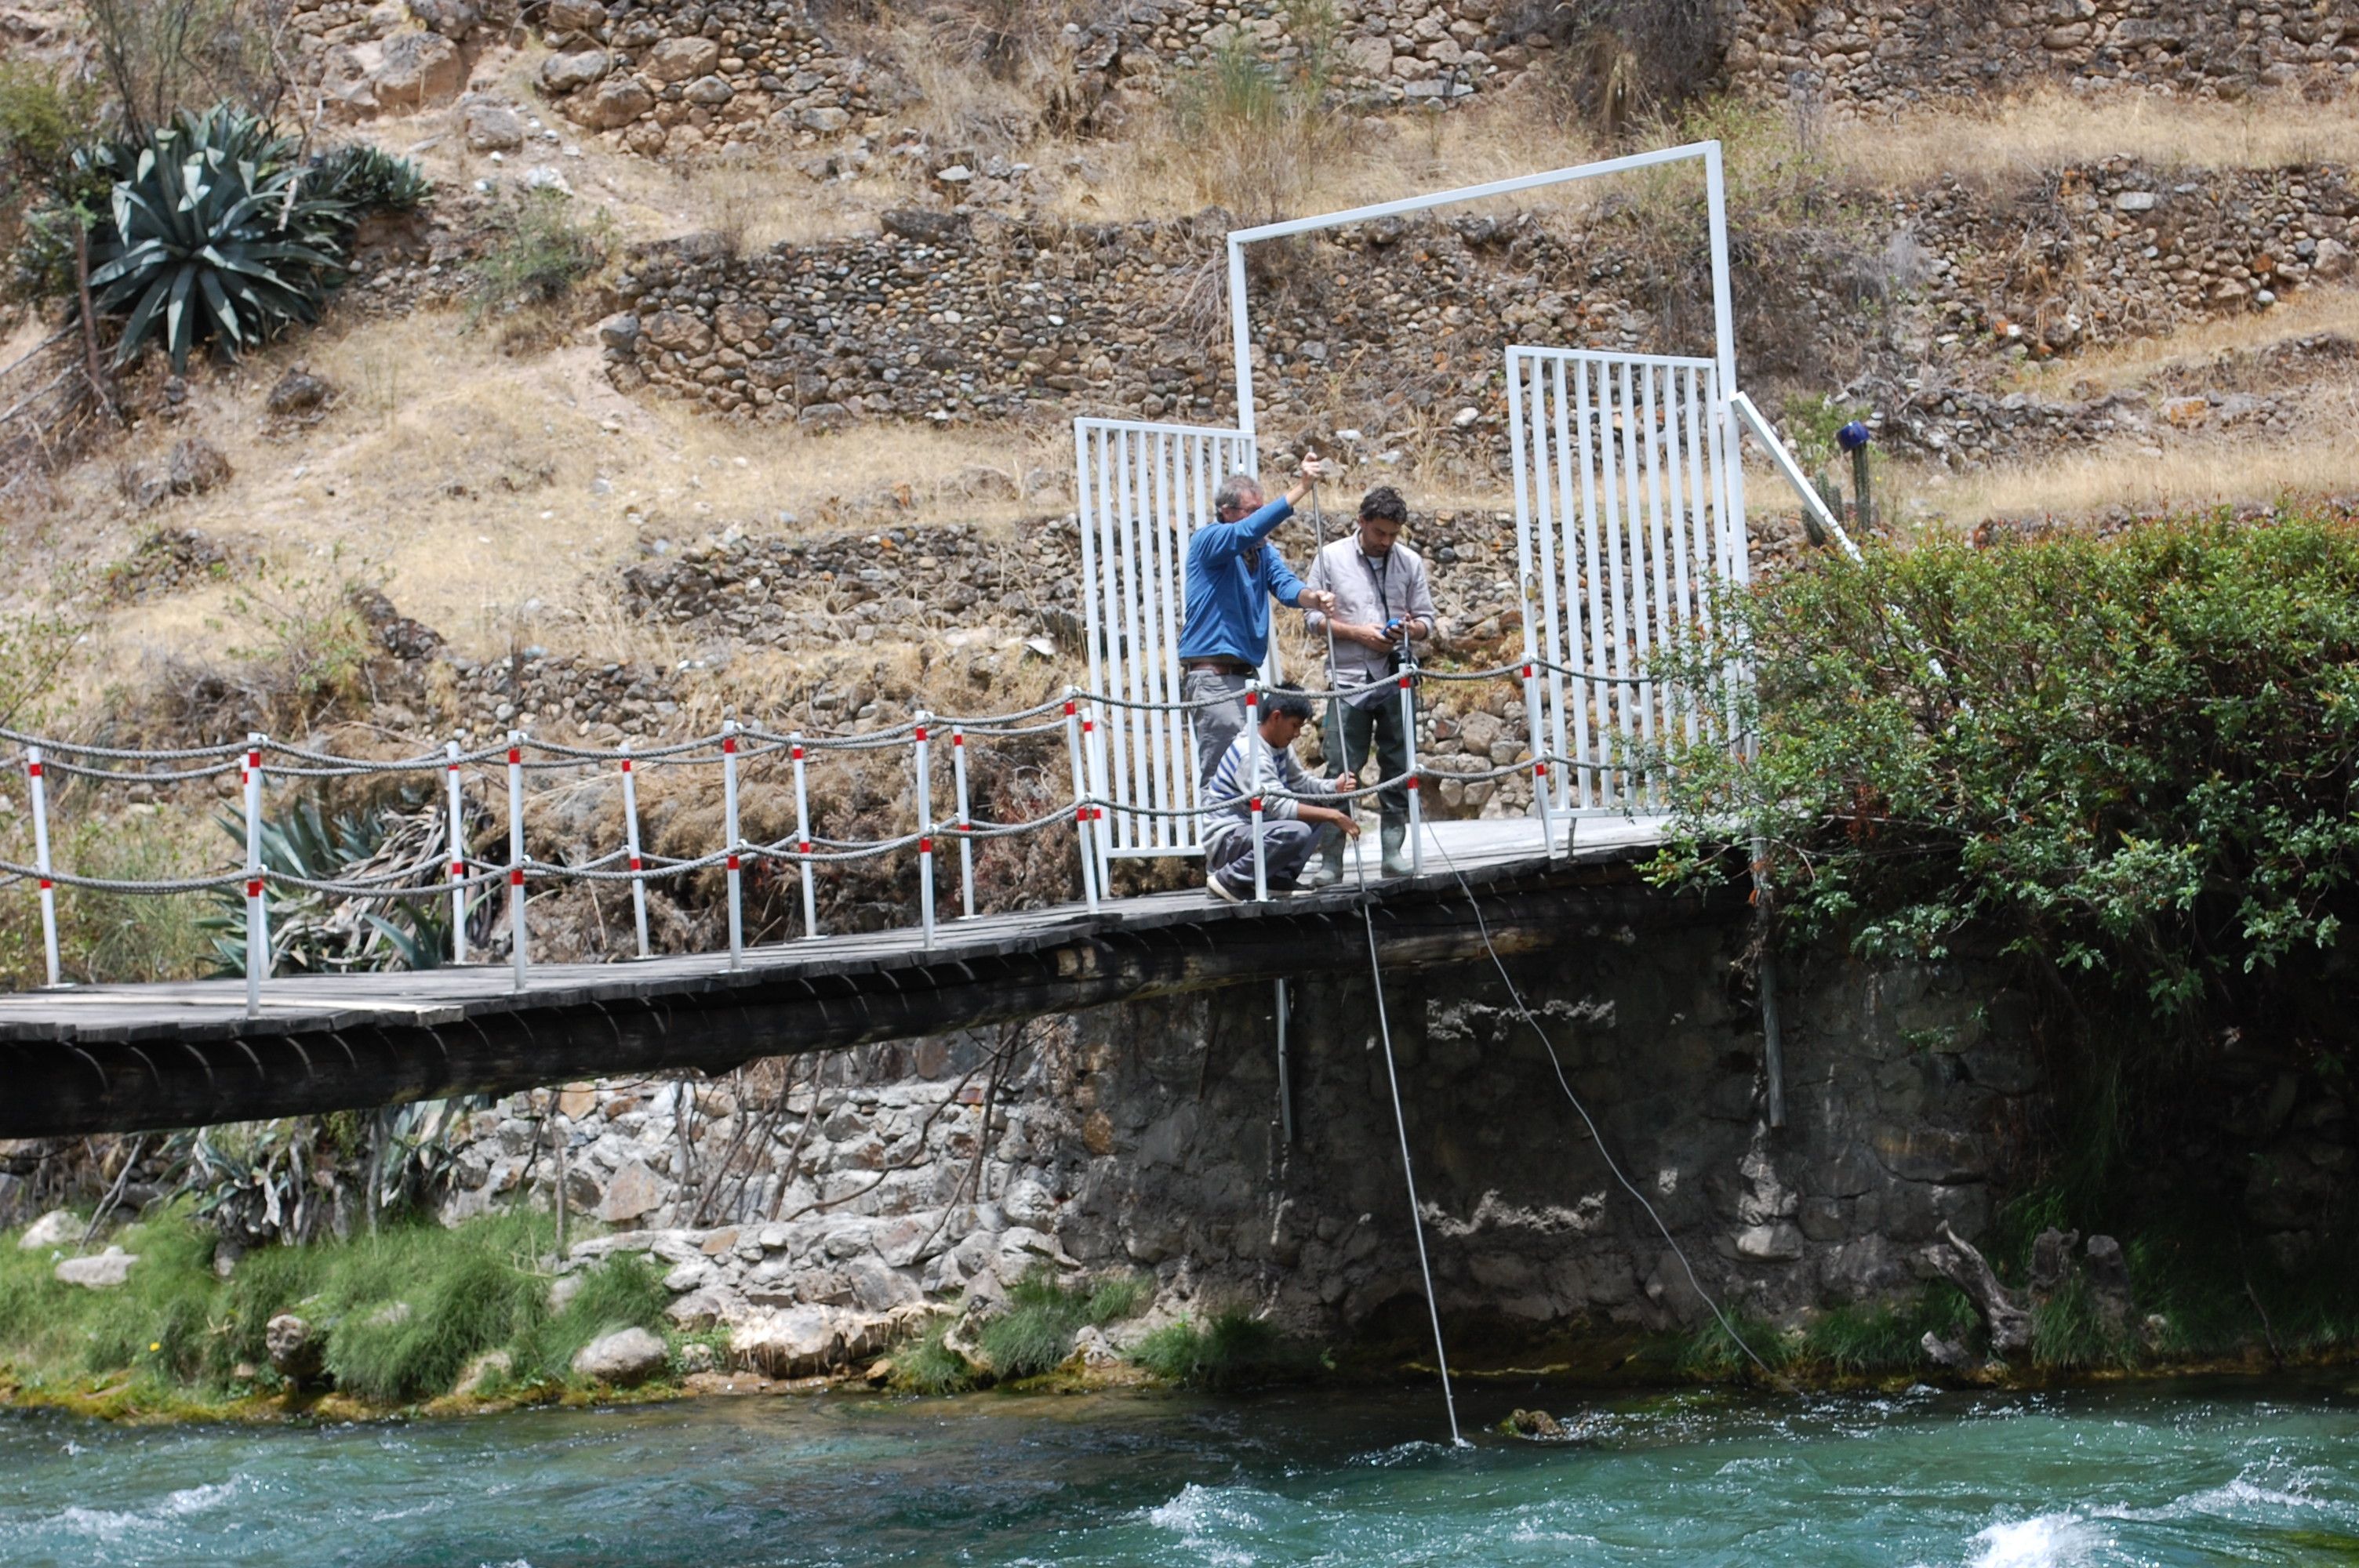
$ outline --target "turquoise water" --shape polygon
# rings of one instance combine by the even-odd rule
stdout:
[[[1546,1447],[1484,1435],[1459,1451],[1431,1442],[1440,1411],[1431,1393],[1276,1395],[1228,1403],[1145,1394],[920,1402],[862,1397],[754,1398],[604,1411],[529,1412],[461,1422],[309,1428],[121,1428],[38,1413],[0,1416],[0,1563],[683,1565],[908,1563],[1039,1564],[1914,1564],[2026,1568],[2038,1564],[2359,1563],[2359,1398],[2339,1385],[2210,1383],[2041,1395],[1915,1393],[1887,1398],[1622,1400],[1589,1410],[1583,1441]],[[1490,1389],[1461,1393],[1471,1418],[1494,1421],[1517,1401],[1583,1414],[1571,1395]]]

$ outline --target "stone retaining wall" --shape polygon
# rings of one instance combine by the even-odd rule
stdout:
[[[1738,282],[1741,367],[1750,387],[1799,379],[1875,406],[1886,443],[1975,464],[2020,449],[2108,439],[2119,409],[2086,398],[2004,403],[2012,362],[2055,358],[2272,306],[2296,289],[2351,284],[2359,207],[2347,170],[2333,166],[2176,175],[2115,158],[1999,188],[1958,178],[1869,207],[1838,205],[1821,227],[1756,232]],[[1209,273],[1223,219],[1105,226],[1015,225],[909,211],[874,237],[737,256],[692,242],[638,252],[618,288],[628,308],[602,326],[612,380],[626,391],[650,384],[723,413],[832,428],[865,417],[986,422],[1086,414],[1215,423],[1228,417],[1228,360]],[[1361,427],[1374,455],[1452,449],[1506,465],[1501,350],[1508,341],[1685,351],[1708,338],[1691,245],[1635,239],[1611,217],[1577,231],[1525,215],[1414,225],[1388,220],[1288,254],[1258,287],[1256,365],[1261,423],[1273,449],[1336,445],[1336,427]]]
[[[2359,63],[2359,8],[2352,0],[2014,0],[1992,5],[1881,0],[1833,0],[1798,5],[1778,0],[1732,0],[1726,64],[1738,90],[1780,100],[1798,95],[1849,112],[1889,112],[1947,99],[1995,98],[2052,81],[2082,90],[2125,87],[2185,97],[2240,99],[2259,87],[2339,97],[2348,91]]]

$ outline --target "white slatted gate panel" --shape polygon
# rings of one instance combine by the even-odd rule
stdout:
[[[1749,579],[1741,471],[1718,410],[1722,392],[1712,360],[1515,346],[1507,353],[1520,578],[1524,587],[1527,652],[1557,667],[1541,680],[1541,733],[1552,753],[1575,764],[1552,770],[1555,806],[1572,813],[1648,813],[1667,808],[1655,749],[1672,741],[1693,741],[1715,721],[1682,686],[1652,678],[1652,660],[1685,629],[1708,624],[1714,586]]]
[[[1077,419],[1075,423],[1089,689],[1135,703],[1179,703],[1182,677],[1177,655],[1184,601],[1184,563],[1189,541],[1198,527],[1212,520],[1214,490],[1227,473],[1257,470],[1254,438],[1234,429],[1101,419]],[[1126,857],[1185,855],[1200,851],[1200,825],[1192,811],[1199,795],[1191,727],[1186,714],[1108,705],[1102,715],[1111,803],[1109,855]]]

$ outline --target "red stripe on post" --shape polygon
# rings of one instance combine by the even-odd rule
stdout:
[[[798,852],[806,855],[811,853],[811,845],[809,840],[799,841]]]
[[[629,870],[635,872],[643,870],[643,862],[638,856],[635,855],[629,858],[628,866]]]
[[[38,889],[45,892],[53,890],[54,884],[50,879],[45,877],[38,879]]]
[[[1406,781],[1406,788],[1413,792],[1419,788],[1419,780],[1415,774],[1410,774]]]
[[[1534,666],[1528,663],[1523,668],[1523,677],[1527,681],[1532,679],[1534,676]]]
[[[463,862],[452,862],[449,868],[451,878],[463,880],[466,874]]]
[[[922,726],[918,726],[915,730],[915,741],[919,744],[925,744],[928,740],[928,730]]]
[[[921,837],[919,843],[919,847],[921,854],[929,856],[933,852],[933,840],[929,837]]]
[[[29,777],[38,779],[43,776],[43,764],[38,762],[32,762],[27,764],[27,773]]]
[[[525,883],[525,874],[522,867],[511,868],[509,875],[510,885],[516,887],[522,887]]]
[[[737,751],[736,739],[734,734],[723,737],[723,748],[725,754],[733,754]]]
[[[510,765],[519,765],[521,760],[519,748],[512,747],[507,751],[507,761]]]
[[[798,761],[802,761],[805,755],[804,749],[799,743],[791,747],[791,760]]]
[[[733,854],[727,857],[725,864],[726,870],[732,872],[737,872],[741,868],[739,856]]]
[[[962,731],[953,730],[952,743],[955,748],[962,748],[964,741],[964,737]]]
[[[1263,809],[1263,800],[1259,797],[1254,797],[1250,803],[1250,809],[1255,813],[1260,813]]]
[[[259,898],[262,894],[264,885],[262,880],[257,879],[247,881],[246,892],[249,899]]]
[[[632,772],[632,761],[626,756],[621,760],[621,771],[626,773]]]

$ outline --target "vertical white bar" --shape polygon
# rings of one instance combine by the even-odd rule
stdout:
[[[1242,243],[1233,237],[1228,243],[1228,286],[1232,319],[1232,344],[1236,389],[1236,414],[1238,428],[1249,436],[1256,432],[1245,254]]]
[[[1526,659],[1533,658],[1536,645],[1553,667],[1566,664],[1558,554],[1561,533],[1546,481],[1548,465],[1545,460],[1547,424],[1542,422],[1540,439],[1543,455],[1538,490],[1538,575],[1541,603],[1542,628],[1538,638],[1527,637]],[[1550,366],[1534,357],[1527,362],[1532,374],[1531,396],[1545,416],[1549,368],[1560,376],[1560,361]],[[1527,715],[1535,757],[1549,752],[1549,728],[1539,710]],[[1555,751],[1562,752],[1561,712],[1564,687],[1561,676],[1551,668],[1549,690],[1556,698],[1557,720]]]
[[[1524,375],[1537,361],[1524,350],[1511,345],[1506,351],[1506,380],[1510,406],[1511,461],[1514,487],[1518,597],[1523,613],[1523,648],[1527,663],[1539,656],[1534,600],[1538,557],[1534,537],[1535,524],[1527,438],[1527,412]],[[1547,514],[1544,502],[1540,510],[1540,526],[1546,527]]]
[[[742,871],[738,804],[737,752],[738,724],[733,719],[723,721],[722,741],[725,853],[724,864],[729,941],[729,966],[733,970],[743,968],[743,929]]]
[[[1680,501],[1673,513],[1683,635],[1692,638],[1701,631],[1706,620],[1706,554],[1698,547],[1701,496],[1697,481],[1696,422],[1696,369],[1690,366],[1675,373],[1674,448],[1671,470]],[[1700,717],[1693,690],[1683,687],[1679,694],[1685,741],[1691,746],[1699,738]]]
[[[1083,758],[1091,781],[1091,840],[1095,859],[1098,884],[1102,896],[1111,896],[1109,814],[1107,809],[1109,764],[1098,703],[1084,703],[1082,714]]]
[[[1636,687],[1621,682],[1633,675],[1625,588],[1624,487],[1620,478],[1619,426],[1622,416],[1614,374],[1617,366],[1598,366],[1600,401],[1600,535],[1606,559],[1611,621],[1607,638],[1613,657],[1612,675],[1619,678],[1614,688],[1614,724],[1612,730],[1614,805],[1626,811],[1631,807],[1632,782],[1629,773],[1630,737],[1636,724],[1632,708]]]
[[[1193,514],[1202,495],[1202,471],[1209,444],[1202,437],[1190,436],[1180,444],[1171,508],[1160,535],[1161,555],[1158,567],[1160,609],[1155,654],[1165,703],[1176,705],[1182,700],[1184,688],[1176,654],[1184,601],[1179,591]],[[1186,813],[1192,805],[1191,755],[1186,714],[1174,708],[1152,716],[1165,759],[1156,806],[1170,815],[1156,818],[1152,841],[1161,850],[1181,849],[1193,843],[1196,836]]]
[[[261,736],[250,733],[243,776],[246,844],[245,874],[246,914],[245,979],[247,1017],[258,1017],[261,982],[269,960],[262,862],[261,800],[262,794]]]
[[[451,963],[455,966],[466,963],[467,894],[463,883],[467,876],[462,785],[459,742],[455,740],[446,742],[447,841],[449,873],[451,882]]]
[[[1092,689],[1103,689],[1102,648],[1109,646],[1099,602],[1099,569],[1096,534],[1103,510],[1101,490],[1104,460],[1103,429],[1096,421],[1076,420],[1077,481],[1076,493],[1082,551],[1081,595],[1082,601],[1087,677]]]
[[[1649,669],[1656,650],[1662,645],[1669,601],[1662,510],[1662,484],[1658,383],[1662,373],[1659,366],[1639,365],[1643,392],[1643,412],[1640,431],[1645,460],[1647,531],[1651,594],[1645,626]],[[1649,685],[1650,696],[1646,713],[1650,741],[1669,729],[1669,713],[1657,710],[1666,705],[1660,682]],[[1649,769],[1650,795],[1658,800],[1661,782],[1654,768]]]
[[[1556,854],[1549,796],[1549,764],[1543,745],[1543,732],[1539,724],[1539,687],[1535,668],[1527,662],[1524,673],[1526,719],[1529,750],[1533,758],[1533,795],[1535,809],[1540,824],[1544,850],[1552,859]]]
[[[935,939],[935,895],[933,825],[929,729],[930,715],[921,708],[915,716],[913,745],[918,812],[921,920],[924,946],[930,950]]]
[[[951,730],[952,762],[957,829],[959,836],[962,916],[971,919],[975,914],[971,811],[967,770],[967,757],[962,726],[953,724]]]
[[[1169,637],[1170,607],[1165,583],[1170,547],[1183,498],[1179,469],[1194,437],[1158,437],[1156,473],[1156,502],[1142,539],[1142,567],[1145,593],[1139,656],[1142,690],[1148,704],[1160,706],[1177,697],[1165,681],[1165,654]],[[1144,753],[1147,773],[1138,798],[1152,813],[1169,809],[1170,755],[1167,749],[1167,728],[1159,707],[1148,707],[1131,715],[1128,730]],[[1154,814],[1134,817],[1127,842],[1140,849],[1160,849],[1166,846],[1168,818]]]
[[[1591,679],[1585,680],[1582,720],[1582,758],[1593,765],[1583,769],[1581,799],[1585,807],[1604,808],[1612,784],[1610,769],[1612,752],[1608,732],[1617,689],[1603,679],[1612,674],[1607,653],[1603,570],[1601,564],[1601,524],[1597,502],[1599,442],[1594,438],[1595,388],[1603,384],[1602,368],[1594,373],[1587,362],[1574,362],[1572,368],[1578,388],[1578,451],[1567,459],[1578,463],[1581,488],[1582,528],[1588,644],[1582,662]]]
[[[800,889],[806,940],[815,938],[820,935],[816,920],[814,870],[810,858],[812,850],[808,802],[805,742],[800,731],[794,731],[789,737],[797,823],[797,851],[800,860]]]
[[[43,934],[47,984],[56,988],[62,983],[46,800],[46,782],[42,749],[37,745],[28,745],[26,752],[30,805],[34,819],[38,893]],[[255,992],[249,984],[249,1017],[254,1011]],[[253,875],[249,853],[249,877]]]
[[[1550,611],[1547,656],[1557,665],[1583,665],[1580,641],[1574,539],[1569,534],[1572,498],[1566,464],[1571,460],[1566,420],[1563,357],[1552,355],[1546,365],[1534,364],[1531,392],[1532,403],[1542,412],[1538,423],[1537,448],[1546,458],[1538,472],[1539,497],[1548,535],[1563,558],[1549,567],[1550,585],[1561,587],[1561,595]],[[1567,681],[1559,671],[1551,670],[1548,686],[1553,715],[1549,731],[1552,749],[1560,757],[1566,753]],[[1574,716],[1574,733],[1581,755],[1586,756],[1586,683],[1579,687],[1583,711]],[[1565,804],[1566,780],[1558,781],[1560,803]],[[1554,487],[1549,483],[1551,471],[1556,477]]]
[[[633,760],[629,754],[630,741],[626,739],[620,743],[622,787],[627,863],[633,877],[631,885],[637,957],[644,959],[650,957],[647,895]]]
[[[1735,346],[1722,145],[1715,139],[1703,144],[1714,315],[1715,362],[1721,390],[1733,389],[1736,384]]]
[[[1096,872],[1096,859],[1092,842],[1089,791],[1087,786],[1080,727],[1078,688],[1069,686],[1065,692],[1064,713],[1082,884],[1086,905],[1093,914],[1099,909],[1099,894]]]
[[[1107,540],[1109,620],[1115,643],[1110,663],[1114,676],[1097,694],[1136,699],[1141,651],[1137,622],[1136,563],[1147,435],[1127,429],[1122,432],[1116,469],[1118,532]],[[1111,742],[1114,773],[1103,794],[1118,810],[1130,805],[1132,793],[1126,734],[1117,734]],[[1120,725],[1120,711],[1110,722]]]
[[[1247,795],[1256,902],[1265,902],[1268,899],[1264,828],[1264,800],[1262,788],[1264,741],[1259,732],[1259,679],[1249,680],[1245,696],[1245,719],[1247,741],[1245,776],[1239,783]]]
[[[1625,524],[1629,554],[1630,633],[1633,651],[1633,673],[1640,676],[1634,709],[1641,748],[1654,739],[1654,687],[1647,674],[1651,656],[1651,622],[1644,510],[1644,464],[1638,387],[1633,384],[1634,367],[1626,362],[1617,366],[1621,416],[1623,473],[1625,491]],[[1651,770],[1634,771],[1630,781],[1634,799],[1642,806],[1651,802]],[[1636,373],[1642,378],[1645,367],[1636,367]]]
[[[1423,875],[1421,795],[1412,677],[1406,669],[1397,677],[1398,696],[1407,758],[1405,784],[1408,806],[1408,835],[1413,875]]]
[[[511,730],[508,735],[507,767],[509,806],[509,857],[508,863],[513,968],[516,989],[527,989],[528,957],[525,860],[524,805],[521,757],[522,731]]]

